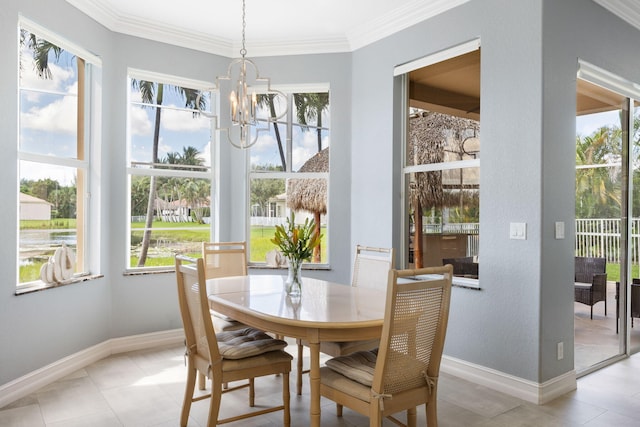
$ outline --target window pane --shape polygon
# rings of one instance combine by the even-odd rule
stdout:
[[[150,244],[144,265],[139,265],[140,255],[140,249],[144,233],[144,222],[132,222],[130,258],[129,268],[142,267],[171,267],[175,265],[175,254],[181,254],[196,257],[201,255],[202,241],[210,241],[210,227],[206,224],[164,223],[154,222],[154,227],[150,231]],[[168,227],[176,227],[172,229]]]
[[[415,110],[412,114],[410,123],[411,133],[408,143],[406,162],[408,166],[416,165],[480,159],[479,121],[457,117],[435,112],[420,110]]]
[[[328,157],[326,163],[319,164],[315,161],[309,162],[311,158],[329,146],[329,131],[325,130],[298,126],[293,126],[293,148],[292,171],[319,172],[329,172],[329,168]]]
[[[77,158],[77,105],[78,99],[76,95],[66,95],[42,93],[22,90],[21,95],[20,130],[20,140],[19,151],[68,158]]]
[[[77,223],[77,203],[76,168],[57,166],[21,161],[20,166],[20,205],[19,250],[20,274],[19,283],[31,282],[40,279],[40,270],[43,264],[47,263],[54,251],[64,243],[75,252],[77,248],[77,241],[78,229],[81,225]],[[76,266],[73,272],[82,272],[82,266]]]
[[[211,180],[204,179],[165,177],[133,176],[131,180],[131,228],[130,267],[172,266],[173,262],[172,256],[178,253],[192,253],[194,247],[200,248],[201,242],[210,240],[211,209],[210,202]],[[155,186],[151,228],[146,228],[147,212],[151,184]],[[142,248],[142,240],[145,228],[150,231],[148,247],[144,262],[139,265]]]
[[[254,262],[264,263],[268,252],[278,247],[270,241],[274,236],[276,225],[283,224],[293,208],[297,223],[303,223],[307,217],[320,223],[320,231],[323,235],[317,259],[312,259],[310,262],[327,263],[326,200],[326,179],[278,179],[258,178],[250,180],[251,208],[251,232],[249,261]]]
[[[287,162],[287,135],[288,133],[286,124],[276,123],[270,123],[268,132],[260,132],[257,143],[251,149],[251,153],[250,162],[252,171],[272,170],[273,171],[285,171]],[[264,126],[268,126],[265,122],[260,124]]]
[[[201,92],[195,89],[183,88],[171,85],[140,80],[133,80],[130,96],[132,102],[129,109],[130,159],[134,167],[145,167],[139,164],[165,163],[169,169],[185,170],[184,165],[211,167],[210,149],[211,131],[211,120],[200,114],[194,114],[193,110],[197,97]],[[204,111],[209,104],[210,93],[204,91],[200,100]],[[193,167],[188,170],[203,170]],[[157,156],[154,160],[154,146]]]
[[[274,234],[276,224],[281,224],[294,210],[297,222],[304,222],[305,218],[313,218],[322,228],[323,237],[319,250],[315,252],[312,262],[328,264],[326,240],[327,188],[326,175],[329,171],[329,148],[330,144],[329,115],[329,93],[287,93],[289,110],[284,117],[271,124],[268,132],[260,133],[257,144],[251,148],[250,207],[251,234],[249,256],[251,262],[264,263],[267,252],[277,248],[270,240]],[[284,105],[271,105],[269,97],[258,98],[259,109],[264,119],[282,114]],[[318,178],[297,179],[296,175],[300,172],[307,174],[318,174]],[[279,173],[277,178],[270,178],[268,174]]]
[[[421,246],[423,266],[442,266],[448,258],[468,258],[469,262],[478,263],[479,235],[479,168],[466,168],[432,172],[423,172],[410,174],[409,195],[411,200],[410,213],[410,263],[415,263],[414,252],[416,248],[415,239],[422,238]],[[454,273],[461,276],[477,276],[477,265],[471,266],[466,270],[454,263]],[[420,225],[421,221],[422,233],[416,233],[416,224]],[[416,209],[423,214],[420,219],[415,216]],[[436,197],[441,201],[435,204],[430,197]],[[471,272],[475,268],[475,274]]]

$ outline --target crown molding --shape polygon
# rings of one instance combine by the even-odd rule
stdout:
[[[382,39],[393,34],[465,3],[470,0],[435,0],[426,2],[422,0],[416,0],[406,3],[395,9],[389,14],[368,22],[365,24],[355,28],[347,33],[347,38],[349,39],[351,50],[355,50]]]
[[[342,37],[295,40],[287,39],[275,39],[265,40],[255,43],[247,43],[247,48],[252,57],[265,56],[309,54],[347,52],[353,51],[466,2],[470,0],[435,0],[426,2],[422,0],[413,0],[384,16],[354,28]],[[70,4],[111,31],[210,53],[230,57],[238,56],[241,42],[222,38],[217,38],[208,34],[188,30],[184,28],[163,24],[147,19],[120,14],[97,0],[65,0]]]
[[[640,4],[635,0],[593,0],[598,4],[611,12],[631,25],[640,30]]]

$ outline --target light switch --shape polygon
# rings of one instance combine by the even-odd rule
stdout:
[[[564,222],[560,221],[556,222],[555,223],[555,239],[564,239],[565,237],[565,229]]]
[[[510,223],[510,236],[509,234],[510,239],[516,239],[525,240],[526,238],[526,223]]]

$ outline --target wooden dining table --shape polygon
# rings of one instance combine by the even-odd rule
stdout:
[[[320,341],[349,341],[379,338],[382,330],[386,295],[383,291],[361,287],[354,287],[311,278],[303,278],[302,295],[296,298],[289,297],[284,290],[284,276],[276,275],[250,275],[211,279],[207,280],[207,293],[212,309],[250,326],[282,336],[307,340],[310,351],[310,426],[320,427]]]

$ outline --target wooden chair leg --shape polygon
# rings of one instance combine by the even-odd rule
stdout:
[[[212,380],[212,388],[209,408],[209,412],[208,417],[207,426],[214,426],[218,424],[217,422],[219,415],[220,406],[222,393],[222,389],[220,385],[216,385]]]
[[[205,390],[206,386],[206,379],[205,375],[199,372],[197,373],[198,379],[198,386],[199,390]]]
[[[297,395],[302,395],[302,386],[303,364],[303,346],[300,340],[297,340],[297,346],[298,352],[297,361],[296,384],[296,391]]]
[[[338,417],[342,417],[343,415],[343,405],[336,403],[336,413]]]
[[[249,379],[249,404],[250,408],[255,406],[255,387],[254,378],[250,378],[252,379]]]
[[[285,372],[282,376],[283,384],[282,396],[283,400],[284,410],[284,427],[290,427],[291,422],[290,411],[290,400],[289,377],[289,373]]]
[[[438,423],[437,422],[437,409],[435,396],[432,397],[434,398],[425,405],[427,424],[430,427],[437,427]]]
[[[185,389],[185,393],[181,412],[180,421],[180,427],[186,427],[188,423],[188,419],[195,389],[196,381],[196,376],[200,373],[194,368],[188,367],[187,377]]]
[[[417,423],[417,412],[416,407],[411,408],[407,409],[406,413],[407,417],[407,427],[416,427]],[[429,427],[431,427],[430,424]]]

